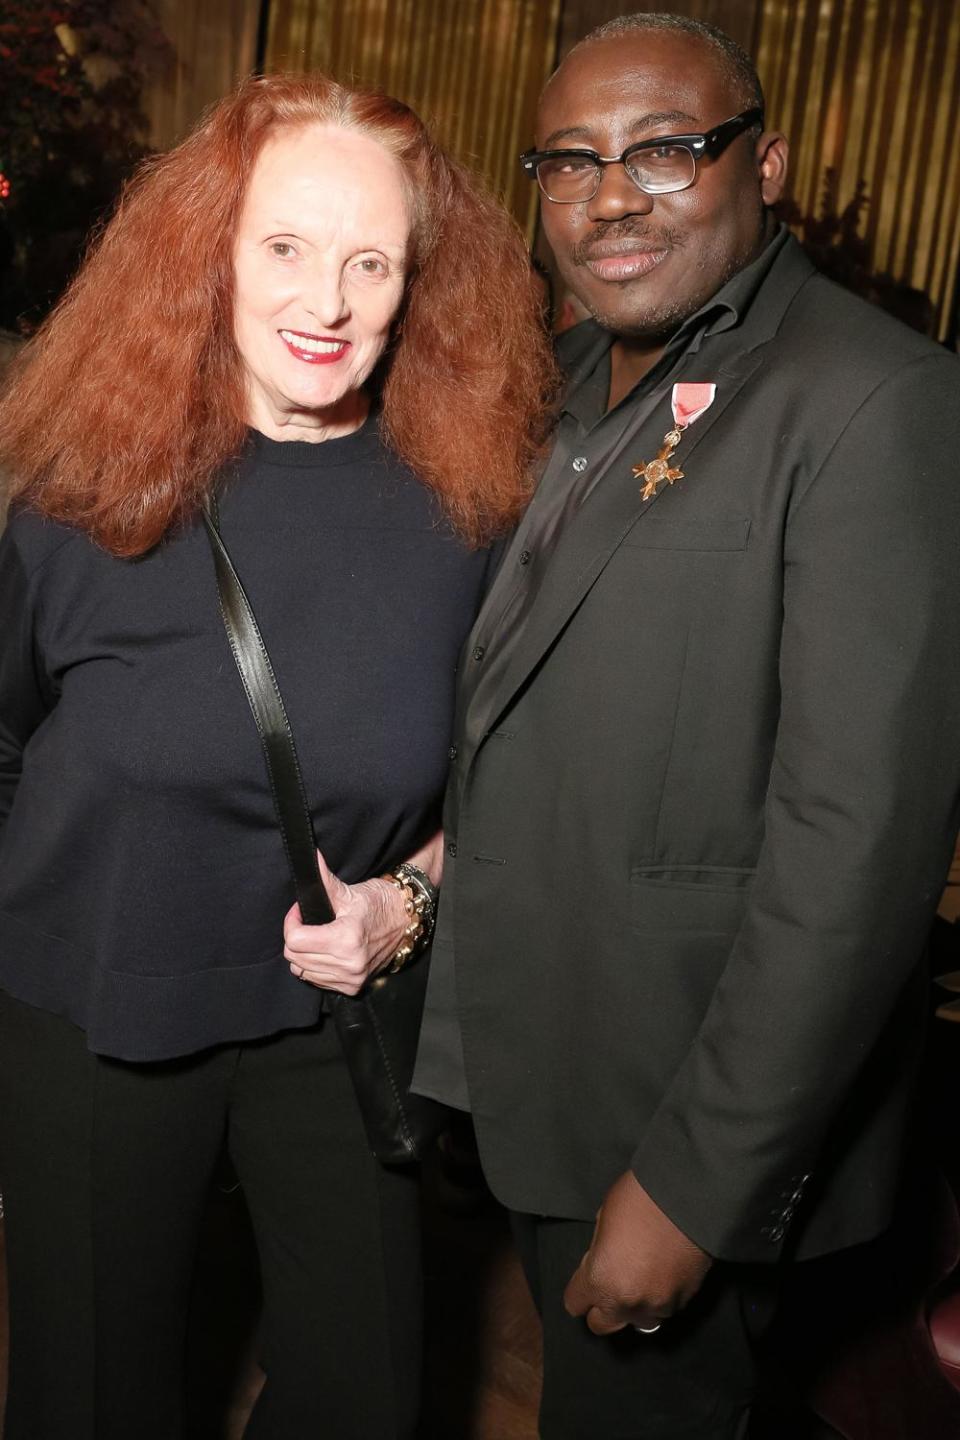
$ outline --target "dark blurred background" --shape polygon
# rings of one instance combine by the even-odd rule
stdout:
[[[145,153],[170,146],[242,75],[255,68],[323,68],[344,79],[378,84],[405,99],[431,120],[454,151],[483,170],[549,266],[536,232],[536,196],[515,160],[531,139],[537,91],[558,60],[590,28],[629,7],[629,0],[60,0],[0,0],[0,329],[28,334],[48,310],[76,265],[92,226],[109,211],[124,177]],[[767,95],[769,124],[785,129],[793,144],[791,192],[783,213],[823,270],[939,340],[957,343],[957,279],[960,257],[960,5],[956,0],[673,0],[674,11],[718,23],[755,55]],[[636,9],[661,9],[667,0],[651,0]]]

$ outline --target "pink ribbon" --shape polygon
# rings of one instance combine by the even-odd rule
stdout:
[[[716,388],[715,383],[678,383],[673,386],[672,395],[672,407],[675,424],[680,430],[693,423],[710,408],[715,398]]]

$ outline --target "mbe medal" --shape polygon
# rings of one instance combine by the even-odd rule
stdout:
[[[677,479],[685,478],[682,469],[671,467],[670,461],[685,429],[703,414],[713,402],[716,391],[715,384],[689,384],[679,383],[674,385],[672,393],[672,406],[674,426],[664,437],[663,444],[654,460],[633,467],[633,475],[644,482],[641,492],[641,499],[645,501],[652,499],[664,483],[673,485]]]

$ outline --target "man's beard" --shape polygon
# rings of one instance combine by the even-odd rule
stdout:
[[[624,306],[615,314],[597,305],[596,297],[581,292],[578,272],[606,242],[628,239],[640,241],[644,248],[682,252],[687,244],[684,231],[667,226],[654,226],[642,218],[628,217],[619,221],[600,222],[570,249],[571,270],[564,276],[572,290],[601,326],[627,338],[640,338],[654,342],[666,340],[747,262],[740,255],[731,255],[718,267],[720,280],[714,280],[708,293],[703,293],[698,285],[684,286],[685,293],[665,296],[655,305],[643,305],[642,291],[639,287],[635,319]],[[617,282],[607,282],[621,292],[631,285],[642,286],[644,276]],[[696,263],[694,270],[705,269],[708,261],[718,258],[707,253]]]
[[[654,227],[644,220],[636,217],[628,217],[622,220],[597,222],[592,230],[573,245],[570,252],[570,259],[575,266],[583,266],[591,259],[597,250],[603,248],[610,241],[637,240],[649,248],[668,250],[684,248],[685,241],[682,231],[668,226]]]

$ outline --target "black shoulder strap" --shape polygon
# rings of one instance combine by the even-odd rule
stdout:
[[[268,653],[248,599],[220,534],[218,506],[214,495],[202,513],[213,555],[222,617],[233,655],[258,729],[277,816],[303,919],[308,924],[324,924],[336,918],[319,874],[314,835],[293,736]]]

